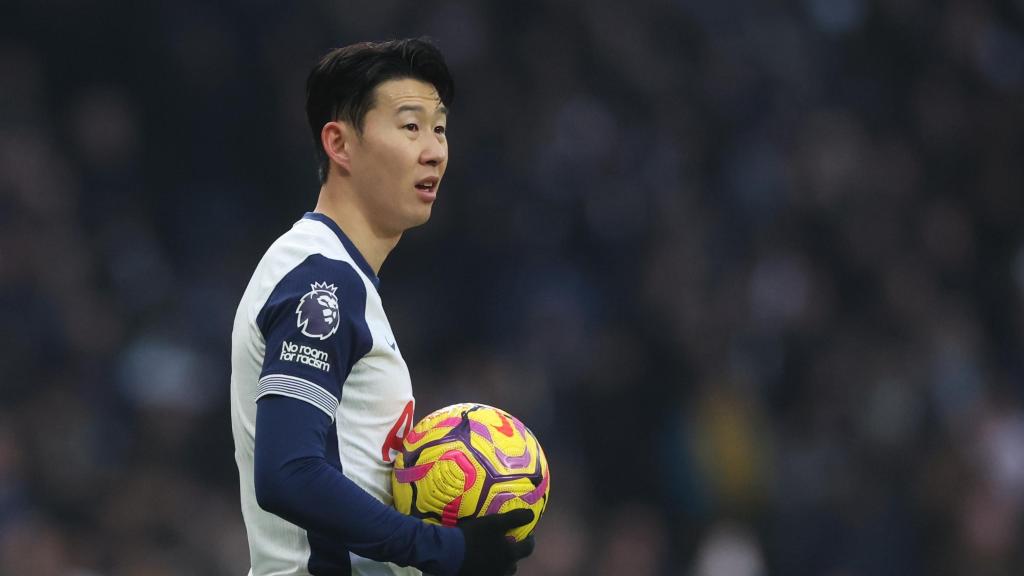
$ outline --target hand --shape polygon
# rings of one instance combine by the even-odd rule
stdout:
[[[516,527],[528,524],[534,517],[532,510],[518,509],[505,513],[466,519],[460,522],[457,526],[463,533],[465,541],[465,556],[458,576],[504,576],[516,573],[516,561],[531,555],[535,542],[532,535],[519,543],[506,536],[506,532]]]

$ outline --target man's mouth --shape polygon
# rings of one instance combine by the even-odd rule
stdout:
[[[418,189],[423,191],[432,192],[436,188],[439,181],[439,178],[435,176],[432,176],[419,181],[415,186]]]

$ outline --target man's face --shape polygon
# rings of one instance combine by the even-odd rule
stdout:
[[[387,81],[376,87],[373,107],[366,113],[362,135],[351,147],[351,174],[355,193],[366,210],[366,215],[377,232],[388,235],[399,234],[428,220],[447,164],[448,150],[446,135],[447,112],[433,86],[419,80],[407,78]]]

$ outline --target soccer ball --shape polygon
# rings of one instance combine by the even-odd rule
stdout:
[[[423,417],[404,438],[402,449],[396,457],[392,478],[394,505],[401,512],[436,524],[454,526],[459,519],[503,512],[524,508],[534,510],[533,522],[512,530],[508,533],[519,542],[531,533],[547,505],[550,476],[544,452],[534,436],[520,421],[502,410],[481,404],[464,403],[443,408]]]

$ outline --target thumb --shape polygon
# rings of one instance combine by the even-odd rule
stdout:
[[[534,518],[534,514],[532,510],[526,509],[517,509],[496,516],[497,523],[505,531],[516,527],[525,525],[531,522]]]

